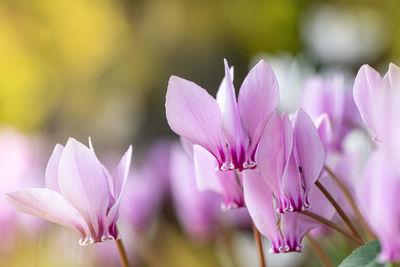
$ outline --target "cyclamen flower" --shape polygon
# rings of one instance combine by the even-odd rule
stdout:
[[[242,83],[237,102],[233,82],[233,69],[231,73],[225,59],[225,77],[218,91],[216,100],[202,88],[194,83],[175,76],[170,77],[166,98],[166,114],[169,125],[174,132],[192,142],[201,146],[210,152],[217,159],[219,170],[235,169],[240,170],[256,167],[255,152],[263,130],[271,115],[278,105],[279,97],[278,85],[275,75],[269,65],[262,60],[252,68]]]
[[[131,146],[122,158],[116,170],[115,175],[111,176],[109,172],[98,159],[89,140],[90,148],[70,137],[65,147],[59,144],[56,145],[47,165],[45,177],[45,188],[33,188],[7,194],[7,198],[11,205],[18,211],[36,216],[65,226],[78,232],[81,236],[80,244],[84,245],[118,238],[118,233],[116,227],[116,222],[118,218],[118,210],[122,195],[129,172],[132,150]]]
[[[316,128],[308,115],[300,108],[295,114],[291,122],[286,112],[281,115],[274,113],[270,121],[266,127],[260,141],[257,154],[258,166],[263,177],[271,188],[279,204],[278,208],[281,213],[304,210],[310,208],[310,206],[307,196],[312,185],[316,182],[320,175],[324,165],[325,157],[325,152]]]

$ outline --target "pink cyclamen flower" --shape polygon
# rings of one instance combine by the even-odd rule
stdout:
[[[278,105],[279,97],[278,84],[274,73],[268,64],[262,60],[252,68],[242,83],[237,102],[233,82],[233,76],[225,59],[225,76],[218,91],[215,99],[202,88],[194,83],[175,76],[170,77],[166,98],[166,114],[169,125],[174,132],[192,142],[201,146],[209,151],[217,159],[219,170],[255,168],[255,153],[261,134],[271,115]]]
[[[259,143],[257,155],[258,166],[263,177],[271,188],[279,204],[278,208],[281,213],[304,210],[310,208],[310,206],[307,196],[312,185],[316,182],[320,175],[324,165],[325,157],[325,152],[316,128],[310,117],[300,108],[294,115],[292,122],[286,112],[281,115],[274,113],[270,121],[266,127]]]
[[[381,251],[378,258],[381,262],[396,262],[400,261],[400,206],[397,201],[400,190],[400,175],[386,155],[382,150],[378,150],[370,156],[365,166],[361,181],[358,187],[358,192],[359,202],[365,217],[372,230],[379,239],[381,246]]]
[[[29,214],[63,225],[76,231],[81,235],[80,245],[84,245],[118,238],[118,233],[116,227],[116,221],[118,217],[118,210],[122,195],[129,172],[132,150],[131,146],[122,158],[116,170],[115,175],[111,176],[109,172],[98,159],[89,140],[90,148],[70,137],[65,147],[59,144],[56,145],[47,165],[45,176],[45,188],[33,188],[6,194],[8,201],[18,211]]]
[[[358,72],[354,86],[354,98],[358,108],[365,123],[373,133],[373,139],[381,145],[389,160],[391,160],[396,166],[400,166],[400,120],[398,119],[400,115],[400,68],[391,63],[388,71],[383,78],[373,69],[367,65],[362,66]]]

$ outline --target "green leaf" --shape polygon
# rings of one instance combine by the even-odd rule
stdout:
[[[339,267],[356,267],[360,266],[371,267],[376,267],[391,266],[380,263],[377,262],[376,259],[380,251],[380,244],[378,240],[374,240],[376,241],[372,241],[353,251],[348,257],[343,260]]]

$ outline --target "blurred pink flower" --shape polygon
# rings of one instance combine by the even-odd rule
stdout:
[[[193,238],[199,240],[205,240],[213,236],[218,226],[218,219],[220,212],[218,205],[219,201],[218,196],[212,192],[201,192],[197,190],[193,161],[178,144],[171,150],[171,166],[170,170],[171,174],[171,185],[172,195],[175,206],[176,213],[181,224],[186,233]]]
[[[154,143],[149,147],[148,151],[144,156],[140,164],[135,165],[135,171],[129,177],[126,184],[124,196],[121,202],[120,213],[122,221],[123,220],[138,233],[143,231],[148,228],[154,218],[162,205],[163,201],[169,192],[170,162],[170,156],[172,143],[170,141],[162,140]]]
[[[0,132],[0,193],[4,193],[40,185],[40,169],[36,166],[40,166],[42,154],[40,148],[37,144],[39,140],[35,140],[35,138],[27,136],[13,129],[8,129],[2,128]],[[39,220],[30,216],[19,214],[14,211],[4,197],[0,198],[0,226],[3,231],[3,242],[0,243],[0,251],[5,252],[13,247],[17,229],[25,225],[29,225],[27,233],[34,233],[40,229],[41,224]]]
[[[393,166],[383,151],[378,150],[370,156],[365,166],[361,181],[358,188],[359,203],[362,207],[362,211],[366,219],[372,230],[379,239],[381,246],[381,251],[379,255],[379,260],[383,262],[396,262],[400,261],[400,206],[397,201],[400,190],[400,174]]]
[[[118,217],[118,209],[129,171],[132,151],[131,145],[122,158],[113,177],[98,159],[89,140],[90,148],[70,137],[65,147],[59,144],[56,145],[47,165],[45,177],[46,188],[33,188],[6,194],[11,205],[18,211],[36,216],[65,226],[78,232],[81,236],[80,244],[84,245],[118,238],[118,233],[116,227],[116,221]]]
[[[335,76],[331,78],[325,79],[319,76],[313,76],[305,83],[302,99],[302,107],[312,119],[320,130],[320,124],[323,123],[324,135],[322,139],[326,150],[342,150],[342,146],[343,140],[349,131],[360,124],[360,120],[352,95],[351,90],[347,90],[343,76]]]
[[[278,105],[279,97],[278,84],[274,73],[268,64],[262,60],[252,68],[242,83],[237,102],[233,82],[233,69],[230,70],[225,59],[225,76],[218,90],[216,100],[202,88],[194,83],[175,76],[170,77],[166,98],[166,114],[169,125],[174,132],[192,142],[201,146],[210,152],[217,159],[219,170],[236,169],[240,170],[256,167],[255,152],[263,130],[271,115]]]

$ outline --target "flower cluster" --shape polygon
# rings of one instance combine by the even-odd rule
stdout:
[[[88,147],[70,137],[65,147],[57,143],[49,160],[45,174],[45,188],[34,188],[5,194],[14,209],[72,228],[81,236],[80,245],[120,239],[116,224],[119,214],[119,209],[126,184],[129,201],[143,203],[136,209],[122,205],[122,211],[129,213],[130,223],[138,229],[144,228],[153,210],[157,209],[166,188],[170,189],[178,220],[189,235],[199,239],[213,234],[220,219],[219,210],[215,210],[216,195],[222,196],[222,210],[241,208],[250,214],[255,229],[270,240],[272,253],[302,252],[302,239],[313,229],[327,225],[346,236],[359,246],[366,240],[380,239],[381,249],[378,260],[382,262],[400,262],[400,206],[396,201],[400,187],[400,68],[392,63],[384,77],[367,65],[361,67],[354,81],[353,90],[346,86],[343,77],[337,76],[327,79],[315,75],[305,83],[301,104],[293,114],[277,110],[279,99],[279,85],[272,69],[263,59],[251,69],[240,88],[237,101],[233,80],[233,71],[224,60],[225,74],[215,99],[204,89],[194,83],[175,76],[170,78],[166,95],[166,116],[171,129],[181,137],[181,143],[150,154],[151,163],[138,174],[150,177],[143,186],[127,183],[131,161],[132,147],[126,152],[112,174],[97,158],[90,140]],[[360,159],[345,147],[345,142],[352,130],[362,128],[365,123],[369,130],[374,148],[365,164],[360,179],[354,179]],[[363,231],[353,225],[357,219]]]
[[[166,116],[171,129],[183,138],[183,143],[193,154],[195,174],[199,190],[212,190],[224,197],[223,207],[228,208],[246,207],[259,231],[272,242],[271,252],[302,251],[301,241],[307,232],[325,222],[338,222],[340,216],[353,233],[352,241],[363,244],[362,237],[351,222],[358,216],[367,232],[371,229],[381,242],[382,249],[379,259],[385,262],[400,261],[400,209],[394,200],[400,189],[400,138],[400,104],[400,68],[390,63],[388,72],[383,78],[369,66],[362,66],[354,82],[354,100],[351,90],[347,90],[344,79],[339,76],[329,79],[313,76],[305,85],[301,107],[293,114],[276,112],[279,96],[278,84],[271,66],[262,60],[252,68],[242,84],[237,102],[233,85],[233,68],[229,69],[225,59],[225,76],[217,93],[216,100],[201,87],[189,81],[173,76],[169,81],[166,99]],[[362,179],[358,183],[350,174],[355,168],[351,155],[343,146],[344,140],[353,129],[362,127],[361,117],[372,133],[377,148],[366,164]]]

